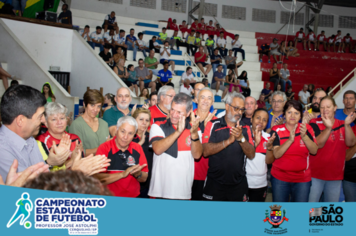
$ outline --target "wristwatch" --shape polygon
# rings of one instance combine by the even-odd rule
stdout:
[[[52,170],[53,168],[53,166],[48,163],[46,159],[45,162],[49,167],[49,170]]]
[[[138,179],[142,177],[142,170],[139,176],[138,174],[138,176],[136,177],[134,178]]]
[[[242,143],[243,143],[247,140],[244,138],[244,135],[239,142]]]

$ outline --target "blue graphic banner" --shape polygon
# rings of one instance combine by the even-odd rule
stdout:
[[[356,209],[356,203],[254,203],[191,201],[160,200],[152,199],[136,199],[65,193],[4,186],[0,186],[1,199],[0,229],[1,235],[43,235],[47,236],[66,235],[178,235],[238,235],[242,234],[255,235],[304,235],[308,234],[329,235],[348,235],[354,232],[354,213]]]

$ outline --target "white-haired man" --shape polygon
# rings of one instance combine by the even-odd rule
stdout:
[[[271,96],[272,96],[272,110],[269,114],[269,118],[268,123],[266,127],[267,131],[265,132],[270,133],[271,129],[273,126],[282,124],[284,122],[283,113],[283,109],[285,104],[287,100],[287,98],[284,92],[279,91],[275,91]]]
[[[117,122],[115,136],[114,138],[100,145],[97,151],[97,155],[104,155],[111,160],[111,165],[104,170],[103,172],[95,175],[102,183],[107,185],[108,189],[112,192],[114,196],[127,197],[138,197],[140,194],[140,183],[145,182],[148,176],[148,172],[147,161],[143,149],[138,143],[132,142],[138,127],[136,120],[130,116],[125,116],[120,118]]]
[[[191,199],[192,186],[194,175],[194,159],[200,159],[203,151],[202,146],[200,141],[198,132],[199,128],[199,117],[195,117],[191,112],[192,106],[192,100],[190,96],[180,93],[173,98],[169,115],[169,119],[157,122],[152,125],[150,133],[150,145],[154,151],[151,183],[148,195],[152,197],[170,199],[179,199],[186,200]],[[190,123],[189,116],[191,117]]]
[[[105,111],[104,115],[103,116],[103,120],[104,120],[108,123],[110,135],[113,136],[111,137],[115,136],[117,128],[116,129],[117,120],[124,116],[131,115],[131,110],[129,107],[130,104],[132,99],[131,94],[129,89],[125,87],[124,87],[117,89],[117,93],[115,99],[115,100],[117,104],[109,109]]]

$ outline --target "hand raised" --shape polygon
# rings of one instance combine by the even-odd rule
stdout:
[[[263,131],[259,130],[258,129],[256,126],[255,133],[255,147],[256,147],[260,144],[261,140],[262,132]]]
[[[272,137],[270,137],[266,145],[267,150],[272,150],[273,148],[273,143],[276,137],[275,133],[273,133]]]
[[[178,125],[177,126],[177,130],[179,133],[180,134],[184,131],[185,127],[185,116],[181,115],[179,119]]]
[[[196,118],[194,114],[191,110],[190,117],[191,127],[190,132],[191,134],[195,133],[194,134],[198,132],[199,124],[199,118],[201,117],[197,116]]]
[[[215,115],[217,112],[217,110],[214,110],[213,113],[209,113],[209,114],[204,121],[204,128],[206,126],[208,122],[212,120],[212,119]]]
[[[355,112],[351,112],[346,118],[345,121],[345,125],[349,125],[354,121],[356,117]]]
[[[106,167],[110,166],[110,164],[111,160],[109,159],[104,155],[97,155],[95,156],[92,154],[84,158],[81,158],[81,154],[80,153],[74,158],[72,168],[72,170],[79,171],[83,172],[85,175],[89,176],[102,172],[106,171]]]
[[[300,134],[302,139],[306,136],[307,128],[306,129],[306,124],[304,123],[303,122],[300,126]]]
[[[291,130],[289,140],[292,142],[294,142],[295,137],[295,133],[298,126],[298,124],[296,124],[292,131]]]

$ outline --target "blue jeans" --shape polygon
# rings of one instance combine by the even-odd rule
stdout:
[[[309,193],[310,191],[311,181],[309,182],[305,182],[295,183],[282,181],[275,178],[271,175],[272,193],[273,198],[273,202],[288,202],[290,196],[290,202],[308,202]]]
[[[292,86],[292,82],[290,80],[286,81],[285,80],[281,78],[280,81],[282,88],[283,91],[286,92],[286,84],[289,84],[287,85]]]
[[[214,73],[215,72],[217,68],[220,64],[212,64],[213,72]],[[225,77],[227,74],[227,66],[222,64],[221,65],[223,66]]]
[[[104,50],[104,48],[102,44],[92,42],[88,42],[88,43],[93,49],[94,51],[95,47],[99,47],[100,48],[100,52]]]
[[[223,58],[227,56],[228,49],[224,48],[226,49],[224,51],[223,48],[219,48],[219,50],[220,54]]]
[[[145,59],[147,56],[146,52],[150,52],[145,50],[147,49],[142,50],[140,49],[139,49],[137,45],[135,45],[135,49],[137,50],[134,50],[133,55],[133,60],[136,60],[136,56],[137,52],[138,51],[142,52],[144,57],[143,59]]]
[[[239,48],[233,48],[232,50],[234,53],[234,57],[236,57],[238,51],[239,52],[243,55],[242,56],[243,60],[245,60],[245,51],[243,49]]]
[[[326,202],[337,202],[339,201],[340,191],[342,181],[341,180],[333,181],[327,181],[315,178],[312,178],[312,181],[309,196],[309,202],[319,202],[321,197],[322,193],[324,193],[323,201]]]
[[[343,181],[343,188],[345,196],[345,201],[348,202],[356,202],[356,183],[344,180]]]
[[[137,46],[136,45],[133,47],[131,42],[128,42],[127,45],[127,47],[128,45],[127,50],[133,50],[133,59],[135,62],[136,58],[137,50]]]
[[[210,58],[213,54],[214,47],[208,47],[207,45],[207,49],[209,53]]]

